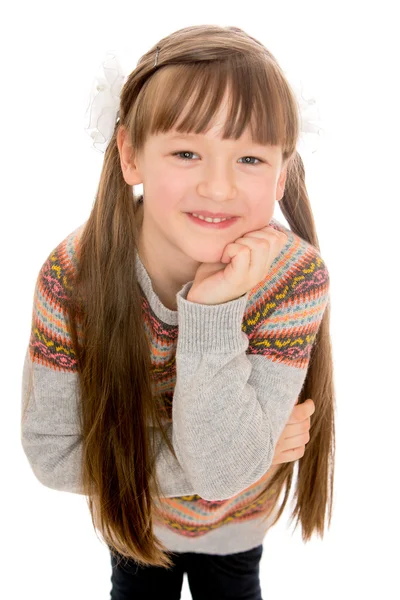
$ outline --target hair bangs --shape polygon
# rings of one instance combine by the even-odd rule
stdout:
[[[228,104],[228,114],[221,134],[223,139],[239,139],[248,126],[253,142],[263,145],[280,145],[286,149],[288,128],[284,118],[293,107],[290,103],[290,96],[280,93],[281,85],[273,68],[264,60],[255,60],[254,56],[248,59],[242,55],[235,54],[226,60],[174,65],[167,65],[152,76],[143,90],[143,97],[140,103],[143,113],[140,120],[141,132],[137,131],[136,141],[144,141],[147,136],[174,130],[180,133],[205,134],[211,126],[226,97]]]

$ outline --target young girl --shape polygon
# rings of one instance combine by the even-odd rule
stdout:
[[[112,554],[112,598],[153,597],[179,598],[184,571],[194,598],[261,598],[258,570],[264,536],[281,516],[289,496],[295,460],[298,465],[293,516],[301,522],[304,542],[316,532],[323,537],[327,507],[331,521],[334,454],[334,395],[329,327],[329,274],[320,252],[297,144],[300,128],[296,98],[272,54],[259,42],[236,27],[198,26],[182,29],[165,38],[143,56],[121,90],[119,118],[106,151],[96,200],[88,220],[54,248],[41,268],[35,290],[31,335],[23,371],[22,445],[35,475],[47,487],[87,495],[95,531],[100,531]],[[272,217],[278,200],[290,230]],[[282,451],[303,446],[301,454],[283,457]],[[143,195],[136,197],[131,186],[143,183]],[[227,219],[214,224],[200,215]]]

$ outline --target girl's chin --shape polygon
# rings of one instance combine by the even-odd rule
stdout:
[[[221,262],[222,255],[227,243],[215,245],[215,251],[211,252],[209,248],[207,251],[200,251],[194,247],[192,252],[190,248],[185,248],[185,254],[191,258],[195,261],[199,263],[217,263]]]

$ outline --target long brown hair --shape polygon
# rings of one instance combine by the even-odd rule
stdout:
[[[153,518],[161,496],[155,474],[155,459],[151,449],[149,419],[158,426],[171,452],[176,455],[163,427],[152,393],[152,370],[150,346],[143,326],[141,296],[134,265],[138,228],[138,198],[123,177],[117,140],[118,127],[125,126],[134,151],[141,152],[149,135],[176,128],[181,132],[204,133],[219,107],[227,85],[231,91],[231,112],[225,126],[224,137],[238,139],[249,124],[254,138],[260,144],[281,145],[283,160],[288,166],[285,193],[280,203],[281,209],[292,231],[320,250],[305,181],[303,163],[296,149],[299,133],[299,115],[296,97],[272,54],[259,42],[239,28],[205,25],[184,28],[162,39],[141,57],[136,68],[129,76],[121,92],[120,117],[104,156],[104,163],[94,204],[80,241],[79,258],[67,308],[70,331],[77,354],[81,401],[80,414],[83,441],[82,464],[82,485],[88,501],[93,523],[111,549],[144,565],[173,566],[168,551],[153,533]],[[315,531],[323,538],[327,506],[331,522],[334,463],[334,393],[328,304],[314,344],[305,382],[298,403],[312,397],[315,404],[307,450],[298,463],[298,477],[295,491],[296,503],[292,516],[301,522],[303,540],[307,542]],[[284,511],[292,483],[294,462],[279,465],[260,496],[267,496],[272,488],[286,491],[274,524]],[[157,45],[160,49],[158,66],[153,68]],[[190,101],[191,110],[179,121]]]

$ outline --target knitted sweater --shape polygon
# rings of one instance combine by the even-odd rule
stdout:
[[[275,493],[262,502],[256,498],[279,465],[271,465],[276,445],[304,384],[312,346],[329,300],[329,274],[323,259],[315,248],[273,218],[269,224],[288,235],[287,242],[272,264],[266,277],[245,295],[220,305],[204,305],[190,302],[185,298],[193,282],[187,282],[177,294],[177,312],[165,307],[153,290],[150,278],[137,253],[134,260],[141,292],[144,326],[152,348],[152,380],[155,397],[161,397],[166,408],[164,420],[178,460],[172,455],[159,433],[156,472],[163,495],[154,519],[154,532],[170,551],[222,554],[245,551],[260,545],[279,507]],[[76,416],[77,371],[74,351],[65,320],[65,288],[68,284],[68,274],[75,268],[82,225],[64,239],[50,254],[40,269],[34,292],[31,333],[23,367],[22,396],[29,395],[29,406],[21,427],[21,442],[33,473],[42,484],[55,490],[82,493],[79,479],[81,448],[81,437]]]

